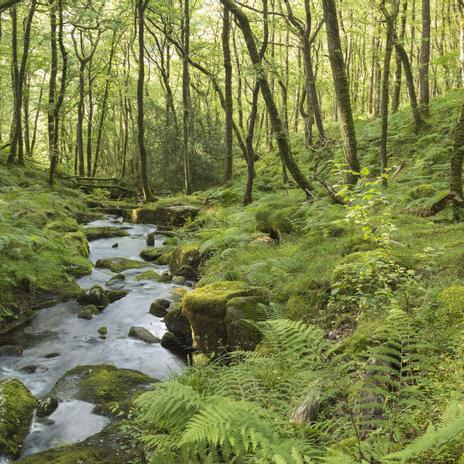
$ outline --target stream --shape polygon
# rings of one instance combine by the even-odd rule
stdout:
[[[74,367],[81,365],[112,364],[120,368],[135,369],[161,380],[181,371],[186,364],[182,359],[166,350],[159,344],[150,344],[128,337],[130,326],[142,326],[160,339],[166,330],[164,321],[148,313],[151,302],[157,298],[171,299],[171,291],[176,285],[145,280],[136,281],[134,276],[149,269],[155,269],[160,272],[168,268],[147,262],[145,268],[122,271],[126,279],[107,286],[114,273],[109,270],[94,268],[91,274],[76,281],[84,289],[97,285],[112,289],[122,289],[130,291],[127,296],[111,304],[91,320],[86,320],[76,317],[82,308],[76,301],[70,301],[40,310],[33,319],[5,337],[6,344],[19,345],[25,349],[21,357],[0,357],[0,378],[18,378],[38,397],[46,395],[61,376]],[[65,444],[78,442],[100,431],[109,423],[109,419],[92,413],[93,404],[76,400],[62,401],[53,414],[45,419],[34,419],[30,432],[24,443],[21,457]],[[129,235],[125,237],[105,238],[90,242],[90,260],[94,263],[100,258],[121,257],[142,260],[138,255],[146,246],[146,235],[156,229],[155,225],[125,223],[119,218],[109,216],[102,220],[91,222],[87,226],[99,227],[108,226],[126,228]],[[107,339],[101,339],[97,331],[100,326],[106,326],[108,330]],[[156,236],[156,246],[162,245],[163,237]],[[10,462],[0,457],[0,464]]]

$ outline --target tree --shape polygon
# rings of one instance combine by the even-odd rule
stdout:
[[[273,97],[269,83],[267,79],[267,74],[258,51],[253,33],[247,16],[237,5],[234,0],[220,0],[224,5],[229,8],[236,19],[241,30],[252,62],[255,67],[260,84],[262,94],[267,108],[272,129],[278,145],[280,155],[284,161],[293,178],[298,185],[305,193],[308,198],[312,198],[312,193],[313,187],[303,174],[293,157],[289,139]]]
[[[422,0],[422,31],[420,55],[419,66],[419,102],[425,115],[429,113],[429,100],[430,96],[429,83],[429,73],[430,51],[430,27],[431,23],[430,14],[430,0]]]
[[[355,184],[357,180],[357,174],[360,170],[360,166],[357,155],[357,142],[353,116],[352,114],[350,94],[342,51],[335,0],[323,0],[323,8],[326,27],[329,56],[333,78],[339,117],[340,130],[344,149],[345,159],[351,172],[347,174],[347,183],[351,184]]]

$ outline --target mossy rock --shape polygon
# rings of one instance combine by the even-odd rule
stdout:
[[[160,248],[158,248],[150,247],[143,250],[140,254],[141,258],[142,258],[146,261],[151,262],[156,260],[162,256],[164,251]]]
[[[185,295],[182,300],[183,312],[189,322],[193,332],[194,346],[204,353],[217,353],[227,347],[227,333],[225,321],[226,311],[227,305],[230,300],[237,297],[256,296],[261,294],[257,288],[251,287],[243,281],[220,281],[212,284],[197,288]]]
[[[150,306],[149,313],[157,317],[164,317],[166,314],[171,304],[169,300],[160,298],[162,299],[157,299],[152,302]]]
[[[110,416],[114,414],[114,410],[118,405],[122,408],[127,409],[128,403],[136,393],[141,391],[156,380],[141,372],[135,370],[125,369],[120,369],[112,365],[89,365],[79,366],[68,371],[57,381],[50,394],[61,400],[77,399],[90,402],[96,404],[94,412],[100,414]]]
[[[138,269],[143,268],[148,266],[145,262],[127,258],[117,257],[115,258],[106,258],[97,260],[95,267],[100,268],[104,268],[116,273],[119,273],[125,270],[132,269]]]
[[[99,285],[95,285],[88,290],[81,293],[77,298],[77,303],[84,305],[95,305],[99,310],[103,310],[107,306],[108,306],[110,302],[108,298],[108,292]]]
[[[124,213],[124,218],[134,223],[154,224],[167,226],[180,227],[190,220],[194,219],[199,214],[200,209],[192,205],[180,204],[181,205],[163,206],[146,206],[129,211]]]
[[[268,297],[260,296],[247,296],[245,297],[237,297],[230,299],[227,303],[226,311],[224,320],[227,334],[227,346],[233,349],[254,350],[261,340],[261,333],[249,321],[258,321],[263,319],[262,311],[260,311],[259,305],[269,303]]]
[[[78,223],[79,224],[83,224],[87,223],[104,218],[104,215],[100,213],[89,211],[81,211],[76,214],[76,219]]]
[[[139,274],[135,277],[135,280],[139,281],[146,280],[151,280],[157,282],[161,282],[162,280],[162,275],[153,270],[148,270]]]
[[[164,317],[164,321],[169,332],[171,332],[176,338],[180,340],[183,346],[190,348],[192,345],[192,334],[190,325],[187,319],[183,313],[181,304],[177,303],[170,306],[167,312]]]
[[[112,303],[121,299],[128,295],[129,291],[125,290],[108,290],[107,293],[107,297],[110,303]]]
[[[30,426],[35,408],[38,406],[38,402],[27,388],[19,381],[15,379],[8,379],[0,381],[0,455],[6,455],[15,458],[19,456],[22,444],[29,431]]]
[[[117,227],[106,226],[104,227],[88,227],[84,229],[85,234],[88,240],[91,241],[103,238],[123,237],[128,236],[127,230]]]
[[[275,241],[280,241],[283,236],[291,233],[294,229],[294,220],[299,209],[299,207],[294,202],[283,200],[264,203],[258,207],[255,214],[256,226],[258,231],[269,234]]]
[[[171,257],[169,265],[171,272],[175,275],[180,275],[187,278],[196,278],[198,274],[198,268],[201,262],[200,248],[199,244],[191,243],[189,244],[184,244],[177,247]]]
[[[125,464],[129,463],[138,464],[142,464],[138,450],[135,448],[127,445],[132,439],[127,425],[131,425],[126,421],[122,421],[111,424],[98,434],[92,436],[81,442],[48,450],[28,456],[15,462],[22,464]]]
[[[431,184],[422,184],[417,186],[410,190],[409,195],[410,199],[420,199],[424,198],[426,199],[434,195],[437,191],[437,189]]]

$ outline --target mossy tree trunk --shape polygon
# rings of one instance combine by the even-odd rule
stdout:
[[[270,123],[279,148],[279,153],[281,157],[296,183],[305,193],[307,197],[312,197],[312,192],[313,188],[311,184],[301,171],[293,156],[289,139],[278,110],[267,78],[267,74],[262,62],[250,24],[247,16],[238,6],[234,0],[221,0],[222,4],[228,7],[236,19],[241,30],[252,62],[254,66],[260,83],[261,91],[268,111]]]
[[[231,28],[230,13],[228,8],[224,6],[223,17],[222,44],[224,65],[225,87],[224,85],[225,103],[225,169],[224,178],[225,182],[229,181],[232,177],[233,171],[233,108],[232,81],[232,67],[230,43],[230,34]]]
[[[429,115],[429,100],[430,96],[429,81],[430,48],[430,42],[431,38],[430,33],[431,24],[430,11],[430,0],[422,0],[422,32],[419,65],[419,102],[425,115]]]
[[[338,111],[340,128],[344,150],[345,159],[351,172],[347,172],[347,183],[352,184],[356,184],[358,176],[355,174],[360,172],[360,166],[357,155],[357,141],[351,105],[349,85],[347,78],[340,37],[336,5],[335,0],[322,0],[326,27],[329,57],[333,78]]]

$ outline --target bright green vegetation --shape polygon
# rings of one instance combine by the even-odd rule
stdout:
[[[23,441],[28,433],[34,410],[38,403],[31,393],[19,380],[0,380],[0,455],[7,455],[15,458],[19,455]]]
[[[108,269],[115,273],[119,273],[125,270],[132,269],[138,269],[143,268],[147,266],[144,262],[131,259],[127,258],[117,258],[113,258],[99,259],[94,266],[98,267]]]
[[[76,276],[91,272],[91,263],[87,260],[88,248],[86,237],[75,219],[78,213],[85,211],[83,196],[65,187],[47,188],[46,177],[40,170],[7,168],[0,163],[0,332],[28,315],[31,308],[52,303],[56,299],[68,298],[77,294],[79,289],[74,280]]]
[[[197,311],[210,341],[225,337],[224,308],[221,297],[235,290],[251,287],[268,292],[272,305],[256,306],[247,319],[268,319],[254,324],[263,339],[255,351],[229,353],[226,364],[217,359],[206,366],[194,367],[175,380],[160,384],[137,400],[147,448],[155,462],[178,463],[212,462],[325,463],[404,462],[418,464],[459,462],[464,452],[462,333],[464,321],[463,224],[451,221],[451,210],[446,210],[430,219],[415,216],[410,210],[430,205],[446,191],[449,149],[452,139],[452,125],[461,94],[457,93],[433,101],[431,127],[418,137],[404,121],[409,117],[405,110],[392,117],[391,164],[405,163],[399,174],[391,175],[386,191],[375,178],[375,142],[379,129],[378,122],[359,123],[364,164],[372,164],[373,175],[364,175],[356,187],[345,194],[350,206],[333,205],[324,194],[307,204],[299,192],[281,190],[277,161],[268,157],[258,165],[258,178],[266,178],[273,191],[256,192],[256,201],[247,207],[239,206],[242,183],[205,192],[208,207],[178,235],[199,249],[201,259],[199,288],[183,297],[184,315]],[[250,306],[241,297],[231,299],[229,305],[244,311]],[[222,292],[213,292],[216,287],[227,289]]]
[[[112,365],[93,365],[91,366],[79,366],[69,371],[62,377],[57,382],[51,393],[59,398],[67,399],[70,394],[73,398],[94,403],[96,404],[95,412],[100,414],[117,416],[124,412],[126,413],[130,408],[131,398],[138,392],[142,390],[148,385],[156,381],[142,372],[126,369],[119,369]]]

